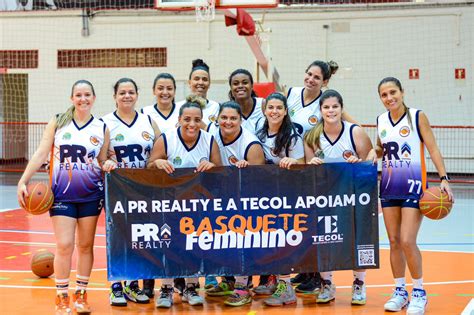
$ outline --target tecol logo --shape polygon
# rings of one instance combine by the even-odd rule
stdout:
[[[322,221],[324,221],[324,234],[335,233],[337,233],[338,232],[337,223],[338,218],[337,215],[332,215],[334,216],[318,216],[318,223]]]

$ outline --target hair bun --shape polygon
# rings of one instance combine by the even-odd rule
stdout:
[[[330,69],[331,75],[335,73],[339,68],[339,66],[337,62],[335,61],[331,60],[327,62],[328,65]]]
[[[208,70],[206,71],[209,71],[209,66],[201,59],[196,59],[192,61],[192,68],[201,67],[202,67]]]
[[[191,94],[186,97],[186,102],[189,103],[193,103],[198,104],[203,110],[206,106],[207,102],[207,100],[202,97],[197,95]]]

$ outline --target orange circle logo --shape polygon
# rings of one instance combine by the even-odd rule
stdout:
[[[403,126],[405,127],[400,128],[399,132],[400,136],[405,137],[407,137],[410,133],[410,128],[407,126]]]

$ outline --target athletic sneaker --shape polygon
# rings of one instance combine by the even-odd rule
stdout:
[[[335,293],[336,289],[335,285],[328,280],[323,280],[323,286],[316,300],[316,303],[328,303],[333,300],[335,299]]]
[[[233,282],[221,281],[218,285],[206,291],[206,294],[210,296],[224,296],[233,294],[234,288],[234,284]]]
[[[224,303],[227,305],[232,306],[242,306],[244,305],[252,302],[252,297],[249,288],[242,284],[236,282],[235,287],[235,288],[232,295],[228,297]]]
[[[365,305],[366,303],[366,287],[363,281],[358,280],[360,279],[355,279],[352,286],[352,299],[351,304],[356,305]]]
[[[136,303],[143,304],[149,303],[150,301],[149,297],[143,293],[143,292],[139,287],[138,280],[133,280],[135,281],[131,281],[127,286],[127,282],[124,284],[126,284],[123,291],[126,298],[131,301]]]
[[[183,302],[187,302],[191,305],[195,306],[196,305],[203,305],[204,300],[196,291],[196,285],[194,284],[187,284],[182,296],[182,300]]]
[[[55,305],[56,303],[55,314],[58,315],[67,315],[72,314],[72,311],[69,305],[70,305],[70,299],[67,293],[62,293],[64,294],[59,294],[56,296]]]
[[[110,289],[110,293],[109,297],[110,305],[115,306],[127,306],[127,302],[123,294],[123,288],[121,282],[117,282],[113,283]]]
[[[155,304],[156,308],[169,308],[172,306],[173,302],[173,296],[174,290],[172,286],[167,285],[163,285],[160,289],[160,294],[155,300]]]
[[[265,282],[260,284],[255,288],[252,290],[258,295],[270,295],[274,293],[277,287],[277,283],[278,281],[276,276],[274,275],[269,275]]]
[[[264,300],[264,303],[269,306],[280,306],[288,304],[293,304],[297,301],[295,292],[291,284],[284,282],[286,281],[280,280],[278,283],[276,290],[272,295],[272,296]]]
[[[150,299],[154,297],[154,290],[155,280],[153,279],[144,279],[143,282],[143,293],[149,297]]]
[[[405,288],[401,287],[396,287],[390,299],[385,303],[384,308],[386,311],[390,311],[397,312],[402,310],[409,302],[408,293]]]
[[[303,282],[298,285],[295,289],[296,292],[302,293],[313,294],[317,294],[320,292],[321,288],[321,280],[319,276],[319,273],[313,273],[308,275],[306,281]]]
[[[91,309],[87,301],[87,294],[85,290],[77,290],[73,296],[74,307],[75,309],[77,314],[89,314],[91,313]]]
[[[418,289],[414,288],[411,295],[411,300],[407,309],[407,314],[414,315],[422,315],[425,313],[427,302],[427,298],[426,291],[422,289]]]
[[[310,274],[306,273],[300,273],[295,276],[295,277],[290,279],[290,282],[291,284],[296,286],[304,282],[309,278]]]
[[[207,290],[212,288],[218,285],[218,284],[217,280],[215,276],[206,276],[205,279],[205,284],[204,289]]]

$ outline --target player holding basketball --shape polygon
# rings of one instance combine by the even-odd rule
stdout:
[[[209,132],[215,136],[220,149],[221,159],[224,166],[235,166],[239,168],[244,168],[250,165],[261,165],[265,164],[265,156],[260,142],[254,134],[242,126],[242,110],[240,105],[233,101],[229,101],[220,105],[218,120],[219,127],[213,124],[209,124]],[[208,290],[206,293],[211,296],[218,296],[231,295],[224,303],[231,306],[241,306],[252,302],[252,297],[249,289],[248,276],[237,276],[234,283],[232,277],[227,277],[216,286]]]
[[[187,102],[181,106],[179,113],[179,127],[166,132],[158,139],[149,159],[148,164],[148,168],[157,168],[162,170],[169,174],[173,173],[176,168],[196,168],[196,172],[203,172],[209,170],[215,166],[221,166],[221,160],[218,146],[213,136],[206,132],[200,129],[202,117],[202,109],[206,104],[206,100],[196,95],[187,96]],[[198,277],[194,278],[186,278],[186,285],[184,289],[182,298],[183,302],[187,302],[191,305],[203,305],[203,298],[195,291],[198,284]],[[173,302],[173,279],[162,279],[160,296],[154,301],[157,308],[163,307],[168,308],[172,306]]]
[[[176,83],[174,77],[168,73],[159,73],[155,79],[153,85],[153,93],[156,98],[156,104],[145,107],[141,109],[141,112],[148,115],[153,118],[160,129],[162,133],[177,128],[179,112],[179,108],[175,103]]]
[[[114,88],[114,97],[116,104],[116,110],[102,118],[110,131],[110,142],[108,148],[108,160],[104,162],[102,167],[104,171],[109,171],[116,168],[145,168],[155,140],[160,136],[160,131],[150,116],[144,114],[138,113],[135,109],[138,98],[138,88],[134,80],[127,78],[122,78],[115,83]],[[127,306],[127,299],[136,303],[149,303],[149,297],[139,288],[138,281],[125,281],[125,288],[122,287],[122,283],[120,281],[112,283],[109,299],[111,305],[116,306]]]
[[[264,99],[258,97],[253,90],[253,78],[250,72],[244,69],[238,69],[233,71],[229,77],[229,84],[230,88],[229,95],[229,99],[237,103],[241,107],[242,117],[241,115],[242,121],[241,125],[253,134],[256,134],[256,124],[258,120],[264,118],[263,111]]]
[[[450,201],[454,202],[454,197],[450,187],[442,156],[438,147],[427,117],[422,111],[407,107],[404,102],[404,91],[399,80],[392,77],[386,77],[379,83],[378,90],[380,98],[387,111],[377,118],[378,137],[376,150],[378,156],[382,158],[382,175],[380,187],[380,195],[385,224],[390,242],[390,260],[396,288],[392,296],[384,306],[385,310],[392,311],[399,311],[409,304],[406,314],[423,314],[426,308],[427,296],[423,286],[421,253],[416,243],[417,236],[423,217],[420,211],[418,202],[423,191],[427,187],[424,154],[424,147],[426,146],[441,179],[440,189],[447,193]],[[413,280],[413,288],[410,301],[405,286],[405,270],[407,264]]]
[[[320,165],[324,163],[346,162],[351,163],[355,163],[368,160],[376,162],[376,155],[370,140],[368,136],[362,128],[357,125],[343,120],[343,100],[341,95],[335,90],[327,90],[322,95],[320,99],[321,121],[304,136],[306,162],[309,164]],[[354,281],[352,287],[352,304],[361,305],[366,304],[365,270],[354,270]],[[322,287],[316,301],[318,303],[327,303],[335,299],[335,294],[336,288],[332,281],[332,271],[321,272],[322,282]]]
[[[283,168],[288,169],[295,164],[304,164],[304,148],[302,139],[295,129],[288,114],[287,101],[286,97],[279,93],[272,93],[267,98],[263,108],[265,119],[260,120],[257,124],[258,127],[257,136],[262,143],[267,164],[276,164]],[[253,289],[256,294],[272,294],[272,296],[263,301],[264,303],[271,306],[276,306],[296,303],[296,296],[293,288],[290,282],[290,274],[280,276],[278,281],[276,276],[272,275],[265,281],[261,281],[262,284]]]
[[[104,123],[92,116],[91,111],[96,98],[92,84],[85,80],[79,80],[73,84],[71,95],[72,106],[63,114],[58,114],[50,120],[44,132],[39,146],[27,166],[18,184],[17,194],[20,205],[25,207],[25,199],[28,194],[25,186],[51,153],[50,168],[50,179],[55,200],[50,212],[52,220],[56,242],[56,251],[54,263],[55,279],[57,292],[56,301],[56,314],[71,314],[68,291],[72,254],[76,248],[78,257],[77,262],[76,290],[73,296],[74,308],[78,314],[89,314],[91,309],[88,303],[86,290],[93,265],[93,249],[97,220],[103,206],[104,194],[104,186],[99,161],[106,160],[109,137],[109,132]]]

